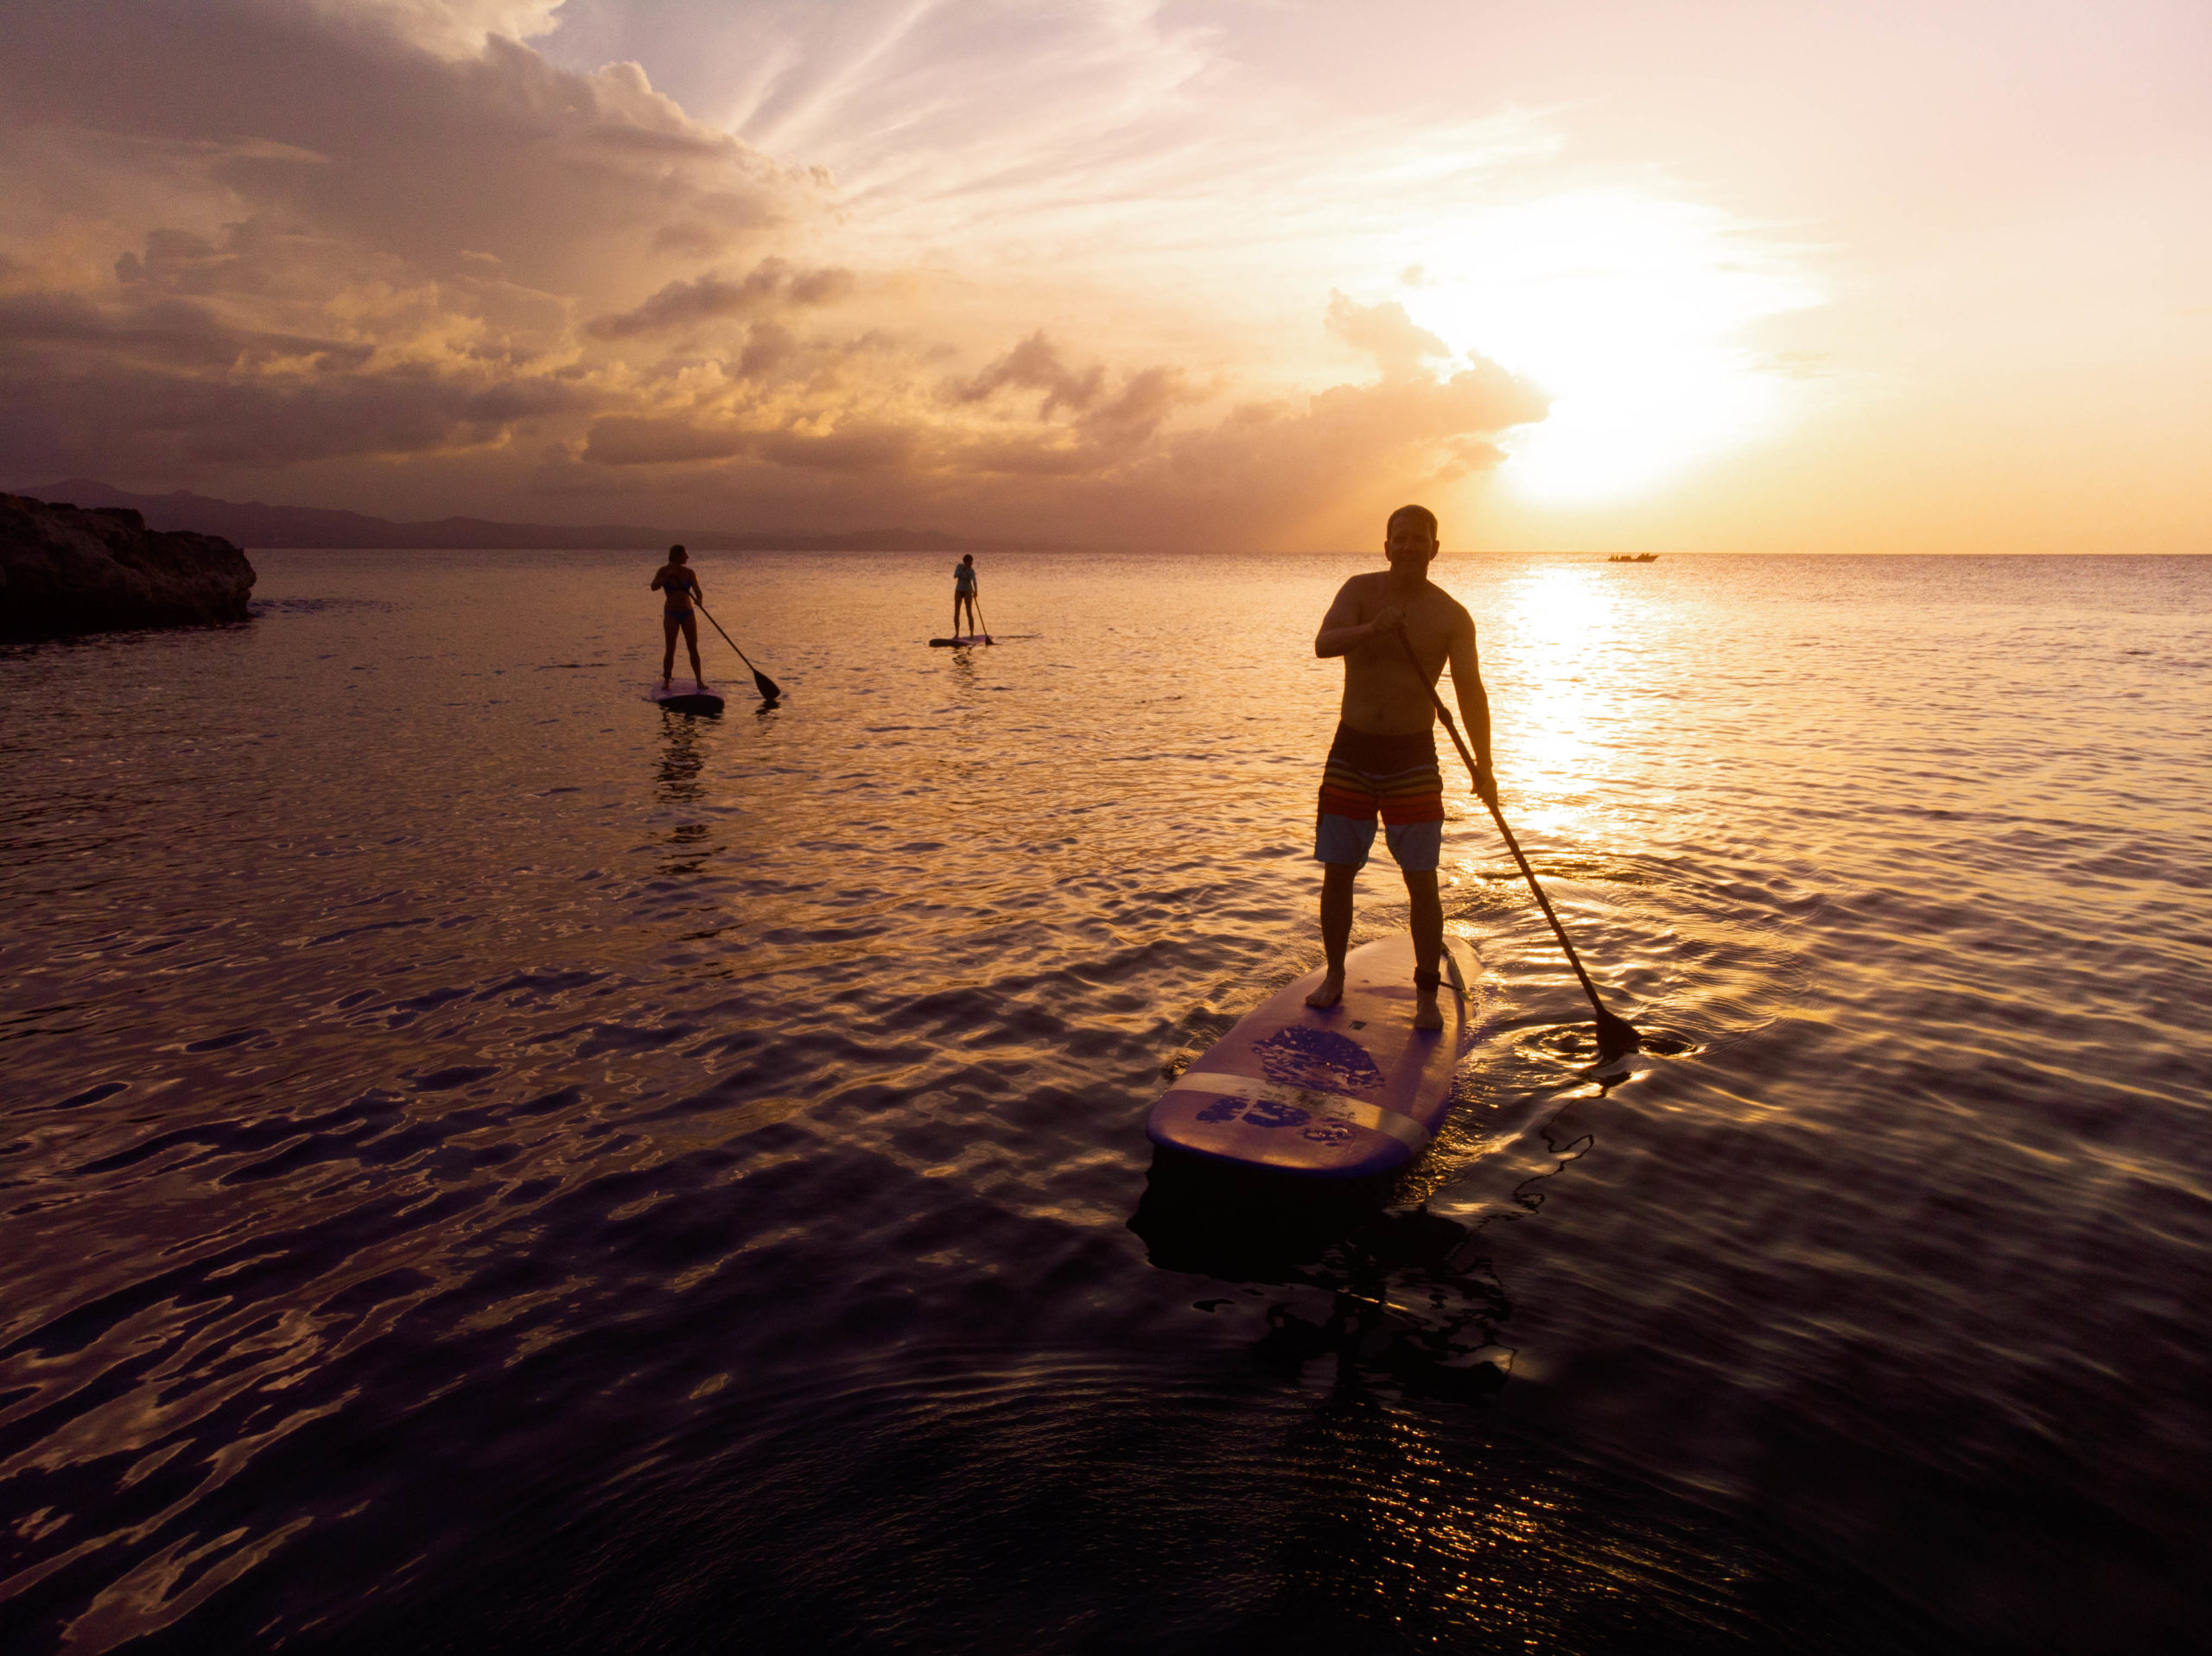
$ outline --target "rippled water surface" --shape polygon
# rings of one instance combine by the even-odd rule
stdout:
[[[714,610],[789,695],[695,720],[643,701],[658,643],[648,557],[264,552],[256,620],[233,629],[114,637],[0,654],[0,1642],[11,1649],[1171,1651],[2167,1649],[2203,1634],[2212,1452],[2212,1126],[2206,1081],[2212,1033],[2212,560],[1444,559],[1436,574],[1478,617],[1507,809],[1599,980],[1662,1047],[1617,1084],[1591,1078],[1579,993],[1489,827],[1454,786],[1446,912],[1483,957],[1481,1031],[1446,1135],[1382,1208],[1283,1212],[1150,1173],[1141,1121],[1164,1077],[1318,956],[1309,825],[1338,676],[1308,640],[1348,562],[1001,555],[982,559],[993,649],[936,651],[950,560],[880,554],[701,559]],[[1361,936],[1404,923],[1385,863],[1362,877]]]

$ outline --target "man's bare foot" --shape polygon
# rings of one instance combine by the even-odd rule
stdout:
[[[1338,1005],[1343,993],[1344,975],[1341,968],[1328,970],[1319,986],[1306,997],[1305,1005],[1315,1009],[1326,1009]]]
[[[1435,1031],[1443,1029],[1443,1020],[1438,1005],[1436,990],[1432,989],[1417,990],[1416,1009],[1413,1027],[1418,1031]]]

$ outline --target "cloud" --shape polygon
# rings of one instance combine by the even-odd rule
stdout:
[[[831,7],[810,0],[655,0],[652,5],[594,3],[571,5],[545,49],[575,66],[631,56],[659,65],[683,102],[775,151],[827,161],[862,195],[889,190],[912,200],[983,172],[1063,168],[1075,152],[1147,111],[1163,106],[1217,66],[1210,47],[1217,31],[1199,19],[1179,20],[1156,0],[1090,0],[1081,5],[1033,5],[994,0],[844,0]]]
[[[855,285],[851,270],[829,268],[795,272],[785,260],[772,257],[761,261],[747,276],[733,280],[714,274],[669,283],[632,310],[594,319],[584,329],[594,339],[618,340],[754,314],[783,305],[823,306],[847,296]]]
[[[795,357],[799,348],[798,338],[788,329],[773,321],[762,321],[753,324],[747,332],[747,341],[735,369],[741,378],[759,378],[770,374]]]
[[[1358,536],[1408,492],[1441,487],[1496,466],[1504,457],[1494,439],[1506,429],[1544,418],[1548,403],[1541,392],[1493,363],[1479,359],[1446,378],[1389,374],[1370,384],[1338,384],[1313,395],[1238,404],[1203,422],[1168,423],[1185,395],[1180,377],[1168,368],[1129,376],[1121,395],[1072,425],[1073,441],[1045,434],[996,435],[969,451],[968,463],[1013,479],[1057,480],[1059,502],[1091,519],[1127,524],[1160,543],[1297,544]],[[1015,511],[1036,494],[1027,486],[1002,499],[1001,511]]]
[[[927,445],[926,433],[887,421],[863,420],[846,422],[834,430],[818,435],[789,428],[766,433],[759,441],[758,453],[773,464],[846,473],[908,470]]]
[[[912,469],[931,440],[926,430],[884,420],[858,419],[819,430],[795,425],[758,427],[703,423],[681,417],[653,418],[615,415],[596,421],[582,457],[587,463],[613,466],[672,466],[752,457],[773,466],[838,473],[859,473]]]
[[[728,459],[750,452],[757,440],[755,434],[734,426],[707,427],[681,416],[608,416],[594,422],[582,457],[589,463],[611,466],[672,465]]]
[[[514,39],[550,15],[546,8],[84,0],[12,17],[0,83],[0,379],[10,388],[9,460],[29,479],[52,469],[162,478],[213,465],[281,466],[340,455],[432,455],[497,447],[633,395],[635,374],[620,359],[591,360],[576,316],[587,301],[652,292],[671,318],[685,297],[654,237],[674,222],[720,245],[765,239],[820,211],[822,181],[692,120],[626,64],[583,75],[557,69]],[[747,279],[764,308],[825,304],[850,289],[844,270],[795,268],[763,253]],[[467,51],[422,35],[439,17],[474,36]],[[709,280],[688,293],[706,311],[722,297]],[[779,342],[764,333],[753,364],[772,365]]]
[[[20,483],[76,473],[142,486],[225,487],[403,514],[524,515],[524,490],[690,500],[739,517],[784,511],[791,523],[1084,523],[1082,538],[1309,545],[1408,489],[1494,466],[1497,433],[1543,414],[1529,388],[1481,360],[1439,378],[1445,348],[1395,304],[1309,296],[1270,341],[1328,371],[1333,339],[1376,362],[1372,384],[1295,377],[1270,363],[1257,386],[1201,310],[1157,339],[1040,320],[1041,303],[860,234],[829,181],[694,118],[628,63],[563,68],[531,44],[557,9],[530,4],[308,3],[296,0],[80,0],[68,13],[33,8],[0,63],[0,441]],[[799,130],[843,96],[790,81],[782,109]],[[1111,65],[1145,30],[1132,13],[1092,42]]]
[[[1041,332],[1034,333],[970,378],[948,383],[945,394],[955,403],[980,403],[1010,387],[1044,392],[1038,411],[1039,418],[1048,417],[1061,406],[1077,411],[1089,408],[1102,392],[1105,379],[1104,369],[1096,365],[1079,373],[1065,366],[1058,350]]]
[[[969,453],[987,469],[1081,470],[1087,454],[1094,465],[1144,443],[1180,407],[1203,399],[1182,369],[1160,364],[1126,373],[1109,396],[1108,369],[1097,362],[1078,369],[1069,365],[1058,347],[1039,330],[973,376],[946,382],[941,395],[957,406],[985,403],[1009,389],[1042,392],[1033,411],[1036,421],[1048,423],[1063,412],[1071,418],[1066,435],[1082,447],[1055,437],[1008,442],[995,437],[972,447]],[[1048,451],[1063,458],[1047,461]]]
[[[1355,349],[1375,356],[1386,380],[1401,380],[1423,373],[1426,360],[1451,356],[1450,348],[1436,335],[1414,325],[1401,303],[1387,301],[1363,308],[1340,292],[1332,291],[1325,320],[1328,332]]]
[[[565,0],[305,0],[308,9],[335,22],[384,29],[410,43],[444,56],[458,58],[475,54],[493,36],[518,41],[550,32]]]
[[[920,358],[868,344],[790,346],[807,371],[802,382],[755,390],[695,373],[671,390],[690,405],[659,417],[609,413],[595,421],[578,466],[653,476],[658,489],[789,498],[791,473],[802,469],[840,477],[846,503],[871,498],[901,513],[918,498],[957,503],[972,515],[1004,521],[1059,522],[1071,516],[1162,543],[1297,544],[1319,534],[1359,536],[1409,491],[1444,487],[1500,463],[1499,433],[1544,417],[1543,395],[1496,364],[1478,358],[1445,378],[1397,371],[1421,337],[1391,305],[1361,309],[1341,301],[1322,320],[1366,340],[1390,369],[1371,384],[1343,384],[1308,396],[1220,406],[1217,388],[1168,363],[1122,371],[1076,358],[1042,331],[1027,336],[969,375],[925,384]],[[854,375],[834,401],[818,389],[827,363]],[[585,486],[582,473],[568,471],[563,486]]]
[[[0,61],[0,100],[13,133],[35,137],[0,157],[19,163],[10,186],[40,191],[40,175],[65,172],[95,181],[91,213],[60,201],[46,219],[48,235],[178,227],[207,235],[223,223],[255,217],[281,220],[429,270],[450,267],[462,248],[497,257],[513,280],[586,299],[625,297],[655,263],[654,237],[674,226],[699,246],[739,247],[820,212],[828,181],[817,173],[782,167],[730,135],[692,119],[626,62],[582,73],[556,69],[526,45],[495,34],[467,56],[442,57],[337,6],[308,10],[274,0],[72,0],[70,6],[16,8]]]
[[[359,366],[372,348],[346,340],[243,329],[229,325],[211,307],[191,301],[163,297],[131,308],[102,308],[73,295],[33,293],[0,299],[0,347],[19,360],[33,351],[97,352],[113,362],[172,371],[258,363],[279,357],[347,369]]]
[[[86,460],[128,453],[134,466],[167,475],[192,475],[198,466],[278,467],[340,457],[402,456],[466,450],[499,444],[521,425],[589,406],[588,389],[554,379],[492,379],[473,385],[420,370],[269,374],[216,379],[105,364],[60,378],[13,357],[0,365],[0,449],[33,478],[86,471]]]

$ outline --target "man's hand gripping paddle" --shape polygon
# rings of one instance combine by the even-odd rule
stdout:
[[[780,688],[764,673],[753,665],[727,632],[705,608],[702,602],[696,606],[708,618],[715,629],[750,669],[759,694],[764,701],[773,701],[780,696]]]
[[[1529,884],[1592,1006],[1595,1015],[1600,1063],[1611,1063],[1636,1051],[1641,1044],[1640,1034],[1629,1022],[1608,1012],[1494,799],[1486,797],[1484,801],[1505,843]],[[1397,631],[1400,641],[1480,793],[1479,775],[1476,762],[1460,735],[1451,714],[1423,669],[1402,627]]]

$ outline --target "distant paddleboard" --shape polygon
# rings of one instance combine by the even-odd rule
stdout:
[[[1246,1017],[1189,1068],[1154,1106],[1146,1129],[1153,1143],[1209,1160],[1325,1180],[1356,1179],[1393,1171],[1425,1150],[1447,1111],[1455,1069],[1473,1039],[1474,1008],[1467,987],[1474,959],[1465,942],[1447,938],[1440,1006],[1446,1026],[1439,1032],[1414,1031],[1414,947],[1409,935],[1401,934],[1354,949],[1347,957],[1344,993],[1336,1007],[1316,1012],[1303,1002],[1324,975],[1319,970],[1291,985]]]
[[[962,647],[989,644],[991,640],[988,635],[977,634],[974,635],[961,635],[950,638],[934,638],[928,641],[931,647]]]
[[[646,699],[669,710],[696,714],[718,714],[723,711],[726,699],[719,693],[704,688],[693,681],[676,679],[664,688],[657,681],[646,691]]]

